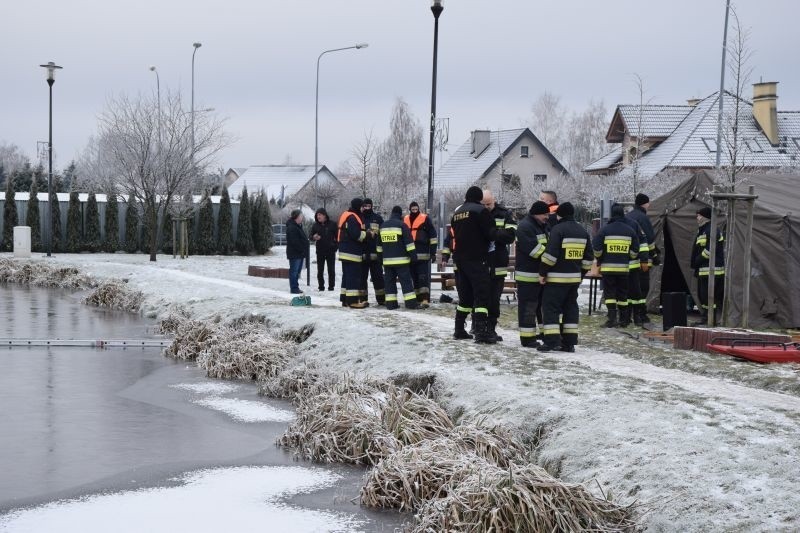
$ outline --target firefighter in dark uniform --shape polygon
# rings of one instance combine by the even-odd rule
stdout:
[[[409,206],[409,215],[405,215],[404,222],[409,227],[416,247],[417,255],[417,260],[411,263],[412,278],[419,302],[422,307],[428,307],[430,299],[430,286],[429,271],[431,258],[435,258],[438,243],[438,239],[436,230],[427,214],[421,213],[417,202],[411,202]]]
[[[365,250],[365,259],[362,265],[360,281],[360,291],[359,296],[362,301],[368,301],[368,278],[371,278],[376,298],[377,304],[382,306],[385,302],[385,286],[382,265],[377,248],[379,244],[379,231],[384,218],[373,211],[373,204],[371,199],[365,198],[362,204],[362,220],[366,229]]]
[[[488,210],[480,203],[484,194],[479,187],[473,186],[467,190],[464,203],[456,209],[451,219],[456,264],[459,272],[459,282],[457,286],[459,298],[459,303],[456,310],[454,338],[459,339],[471,338],[465,329],[465,322],[470,313],[474,313],[473,322],[476,342],[492,344],[496,342],[495,337],[490,334],[488,317],[491,294],[488,252],[490,243],[496,239],[496,227]]]
[[[540,192],[539,199],[547,204],[548,210],[547,231],[550,232],[557,222],[556,210],[559,206],[556,192],[551,190],[544,190]]]
[[[399,278],[401,286],[403,301],[407,309],[417,309],[419,306],[413,286],[410,273],[410,265],[416,254],[415,246],[409,229],[402,220],[402,208],[398,206],[393,206],[389,220],[382,223],[380,230],[380,243],[378,247],[378,251],[382,258],[382,262],[385,273],[386,291],[386,309],[398,309],[397,282]]]
[[[550,233],[546,250],[542,257],[540,267],[540,284],[544,285],[542,297],[543,322],[543,336],[544,344],[536,349],[542,351],[558,351],[573,352],[578,340],[579,309],[577,304],[578,288],[585,274],[592,267],[593,253],[589,235],[583,227],[574,220],[574,208],[571,203],[565,202],[559,206],[556,212],[557,222]],[[560,315],[564,324],[559,324]]]
[[[636,231],[626,222],[623,205],[614,204],[611,209],[611,215],[608,223],[602,227],[593,240],[594,255],[600,268],[604,286],[605,304],[608,310],[608,318],[603,327],[611,328],[619,326],[618,310],[627,309],[629,304],[628,295],[628,278],[630,274],[630,261],[639,257],[639,239]]]
[[[636,257],[632,257],[629,262],[629,269],[627,279],[627,306],[619,307],[619,326],[625,328],[630,325],[632,317],[636,326],[644,326],[641,314],[641,309],[645,306],[647,293],[643,292],[640,284],[642,277],[641,272],[649,270],[649,249],[645,233],[637,221],[632,218],[625,217],[621,220],[628,225],[638,237],[639,245]],[[639,314],[633,315],[636,309],[640,310]]]
[[[516,233],[515,280],[517,285],[518,301],[518,318],[520,342],[523,347],[537,347],[539,344],[536,339],[538,333],[536,316],[539,306],[542,288],[539,282],[539,273],[541,258],[545,251],[547,244],[546,226],[549,215],[548,205],[542,201],[537,201],[532,205],[527,216],[520,221]]]
[[[365,252],[364,243],[366,236],[365,226],[361,218],[362,199],[355,198],[351,201],[350,209],[341,214],[338,224],[339,258],[342,264],[342,282],[341,286],[343,306],[353,308],[363,308],[368,306],[367,302],[360,299],[360,286],[361,270]]]
[[[722,303],[724,291],[724,238],[721,232],[717,227],[716,235],[713,241],[710,235],[710,229],[711,207],[705,207],[697,211],[696,216],[699,227],[691,257],[691,266],[695,271],[695,276],[698,280],[697,290],[700,304],[701,318],[695,325],[707,325],[708,310],[709,306],[708,279],[710,272],[709,264],[710,256],[710,246],[714,243],[716,247],[715,254],[715,281],[713,306],[715,324],[717,312]]]
[[[648,259],[645,267],[644,263],[639,271],[639,286],[642,296],[638,302],[634,302],[633,315],[634,322],[638,325],[643,325],[649,323],[650,319],[647,315],[647,296],[649,292],[650,284],[649,280],[650,276],[650,267],[660,265],[660,254],[658,249],[655,244],[655,233],[647,213],[651,201],[647,195],[640,193],[635,196],[635,207],[627,214],[627,218],[634,220],[638,223],[645,236],[645,244],[648,254]]]
[[[491,190],[484,188],[483,193],[482,205],[489,210],[495,224],[496,231],[496,237],[489,247],[489,263],[491,270],[491,283],[492,291],[489,309],[489,326],[490,334],[494,336],[499,343],[502,339],[496,332],[500,309],[500,300],[502,296],[506,278],[508,273],[509,255],[509,247],[515,240],[517,225],[510,211],[497,203]]]

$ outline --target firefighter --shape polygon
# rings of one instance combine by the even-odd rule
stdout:
[[[544,287],[542,295],[543,325],[543,336],[544,344],[536,349],[542,351],[555,351],[574,352],[578,339],[579,308],[577,302],[578,288],[583,278],[592,265],[592,247],[589,235],[583,227],[574,220],[574,208],[571,203],[565,202],[559,206],[556,212],[557,222],[550,233],[546,250],[542,256],[539,273],[541,283]],[[563,324],[559,324],[560,315],[563,319]]]
[[[410,264],[415,258],[416,252],[414,243],[409,229],[402,220],[402,208],[398,206],[393,206],[389,220],[382,223],[379,234],[380,242],[377,249],[382,258],[382,262],[385,273],[386,291],[386,309],[398,309],[397,283],[399,279],[406,309],[417,309],[419,306],[413,286],[410,271]]]
[[[611,209],[611,215],[608,223],[602,227],[593,240],[594,255],[600,268],[604,284],[605,303],[608,310],[608,318],[603,327],[611,328],[619,326],[618,310],[627,309],[629,304],[628,293],[628,278],[630,274],[630,261],[639,257],[639,239],[637,233],[626,220],[623,206],[615,203]]]
[[[385,304],[385,287],[383,271],[380,258],[377,249],[379,245],[379,231],[384,218],[373,211],[372,199],[364,198],[361,209],[362,220],[366,230],[365,249],[365,259],[361,266],[359,296],[362,301],[368,301],[368,278],[371,278],[378,306]]]
[[[532,205],[527,216],[520,221],[516,234],[516,246],[515,279],[517,284],[518,302],[518,318],[520,342],[523,347],[537,347],[537,322],[536,317],[541,297],[542,287],[539,282],[539,276],[540,262],[547,245],[547,237],[546,228],[549,212],[547,204],[542,201],[537,201]]]
[[[409,228],[416,247],[417,255],[417,260],[411,263],[411,272],[415,290],[421,307],[428,308],[430,299],[430,282],[429,271],[431,259],[435,257],[438,241],[436,230],[427,214],[421,213],[417,202],[411,202],[409,206],[409,214],[405,216],[404,221]]]
[[[650,319],[647,315],[646,299],[649,292],[650,282],[650,267],[660,265],[660,254],[658,249],[655,244],[655,233],[647,213],[651,201],[647,195],[640,193],[635,196],[635,207],[627,214],[627,218],[634,220],[638,223],[647,240],[639,245],[646,246],[648,254],[648,260],[646,265],[642,264],[642,268],[639,272],[639,286],[642,296],[638,302],[634,302],[633,314],[634,322],[638,325],[643,325],[649,323]]]
[[[515,240],[517,225],[510,211],[497,203],[491,190],[484,188],[483,193],[482,205],[488,209],[494,221],[496,230],[496,237],[489,247],[489,263],[491,270],[491,285],[492,291],[489,309],[489,331],[499,343],[503,339],[495,332],[499,316],[500,306],[500,300],[502,296],[506,278],[508,273],[509,255],[509,247]]]
[[[559,206],[556,192],[551,190],[544,190],[540,192],[539,199],[547,204],[548,208],[548,212],[547,231],[550,232],[557,222],[556,211]]]
[[[699,228],[691,256],[691,264],[698,282],[697,290],[699,299],[701,315],[700,321],[693,325],[707,325],[709,303],[708,284],[710,252],[710,248],[712,241],[710,234],[711,207],[703,207],[696,212],[696,217]],[[715,254],[715,280],[713,309],[715,322],[718,308],[722,303],[724,288],[724,238],[718,227],[713,241],[716,247]]]
[[[474,313],[475,342],[491,344],[496,343],[495,337],[489,333],[488,308],[491,296],[489,259],[488,252],[490,243],[495,240],[497,231],[489,211],[481,203],[483,192],[479,187],[473,186],[466,191],[464,203],[457,208],[451,219],[454,245],[457,250],[455,260],[459,273],[459,282],[457,286],[459,298],[459,303],[456,309],[454,339],[467,339],[472,337],[465,331],[465,322],[470,313]]]
[[[621,220],[628,225],[638,237],[639,244],[637,256],[630,259],[627,279],[628,305],[619,308],[619,326],[625,328],[630,325],[632,317],[636,326],[645,326],[641,311],[645,307],[647,294],[643,291],[641,285],[642,271],[648,271],[650,266],[649,251],[646,235],[637,221],[632,218],[625,217]],[[637,315],[633,312],[638,309]]]
[[[368,306],[367,302],[360,299],[360,287],[361,269],[364,258],[366,231],[361,216],[362,199],[355,198],[351,201],[350,209],[341,214],[338,224],[339,258],[342,264],[342,281],[341,286],[342,306],[360,309]]]

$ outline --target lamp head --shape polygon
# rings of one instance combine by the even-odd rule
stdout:
[[[431,5],[431,10],[436,18],[440,15],[443,10],[443,0],[432,0]]]
[[[355,45],[355,48],[358,49],[365,48],[369,46],[368,43],[359,43]]]
[[[63,67],[57,65],[51,61],[45,64],[39,66],[47,69],[47,81],[51,83],[54,81],[54,75],[56,69],[62,69]]]
[[[156,69],[156,66],[150,66],[149,69],[150,71],[154,71],[155,73]]]
[[[202,45],[203,44],[199,42],[195,42],[194,41],[193,46],[195,49],[201,47]]]

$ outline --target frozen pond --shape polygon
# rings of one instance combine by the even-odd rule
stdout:
[[[368,512],[353,504],[363,472],[361,468],[329,467],[294,461],[291,455],[273,444],[294,415],[289,403],[259,398],[254,384],[207,379],[193,364],[177,363],[162,356],[159,349],[99,349],[72,347],[2,347],[0,422],[0,531],[42,531],[57,523],[60,531],[108,531],[110,517],[125,524],[112,530],[165,530],[220,531],[264,530],[270,519],[280,531],[393,531],[404,519],[397,514]],[[0,285],[0,338],[87,339],[142,338],[150,335],[151,325],[130,314],[100,310],[81,305],[76,294],[11,285]],[[287,530],[277,524],[292,524]]]

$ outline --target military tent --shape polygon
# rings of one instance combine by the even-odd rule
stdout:
[[[795,327],[800,325],[800,202],[800,174],[747,174],[736,192],[746,193],[749,185],[753,185],[758,196],[754,208],[751,263],[749,324],[753,327]],[[687,292],[697,301],[696,279],[690,265],[691,252],[697,231],[696,210],[710,204],[709,194],[714,184],[712,174],[703,170],[687,180],[668,193],[652,201],[648,211],[656,236],[656,244],[662,251],[662,265],[653,269],[647,307],[658,310],[663,292]],[[735,235],[725,263],[730,276],[729,325],[737,325],[741,322],[743,283],[743,254],[746,219],[745,203],[738,203],[734,228]]]

